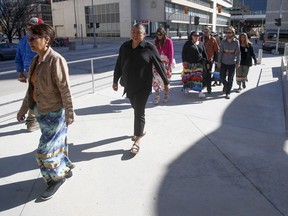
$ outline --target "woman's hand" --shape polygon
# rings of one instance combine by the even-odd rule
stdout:
[[[67,126],[72,124],[74,121],[74,119],[70,118],[66,120],[66,124]]]
[[[222,64],[218,62],[217,65],[217,69],[218,67],[220,71],[221,65]]]
[[[17,115],[17,119],[20,123],[20,121],[24,121],[26,117],[25,118],[25,113],[22,113],[18,112]]]
[[[116,91],[118,90],[118,83],[113,83],[112,88],[115,92]]]

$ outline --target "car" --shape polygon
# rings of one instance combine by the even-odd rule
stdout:
[[[269,52],[274,53],[276,49],[277,33],[278,32],[270,32],[265,34],[264,33],[264,38],[262,46],[263,51],[265,51]],[[280,31],[278,45],[278,49],[279,53],[283,53],[284,51],[285,44],[288,43],[288,33],[281,33]]]
[[[18,44],[14,43],[0,43],[0,61],[8,59],[13,59],[15,58],[18,46]]]

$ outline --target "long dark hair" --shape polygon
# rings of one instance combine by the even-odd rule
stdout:
[[[161,33],[162,37],[160,40],[156,35],[155,45],[158,49],[162,46],[163,46],[165,41],[167,37],[167,34],[164,28],[163,27],[159,27],[156,31],[156,32],[157,36],[159,33],[160,35]]]

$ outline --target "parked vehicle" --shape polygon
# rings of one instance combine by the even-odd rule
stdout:
[[[262,47],[263,51],[267,51],[272,53],[276,50],[277,32],[266,32],[264,35],[264,37]],[[279,36],[278,49],[279,53],[283,53],[284,51],[285,43],[288,43],[288,32],[280,32]]]
[[[6,38],[8,38],[6,34],[0,34],[0,43],[2,42],[6,42],[4,41],[8,39]]]
[[[0,61],[7,59],[14,59],[16,55],[18,44],[14,43],[0,43]]]

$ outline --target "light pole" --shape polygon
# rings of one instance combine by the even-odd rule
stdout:
[[[276,44],[275,53],[274,54],[278,55],[279,53],[278,49],[279,45],[279,38],[280,30],[280,26],[278,26],[277,31],[277,35]],[[281,21],[282,17],[282,0],[280,0],[280,17],[279,15]]]
[[[76,5],[75,1],[77,0],[74,0],[74,10],[75,22],[74,27],[76,32],[75,33],[75,38],[79,37],[78,36],[77,31],[78,26],[77,25],[76,10]]]
[[[170,27],[170,23],[171,25],[170,18],[170,17],[178,12],[180,10],[176,10],[176,11],[169,15],[168,18],[168,23],[167,32],[167,36],[171,36],[169,35],[170,31],[169,33]]]
[[[96,43],[95,28],[95,23],[94,8],[94,1],[92,0],[92,15],[93,29],[93,47],[97,47]]]

